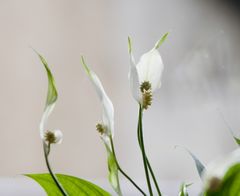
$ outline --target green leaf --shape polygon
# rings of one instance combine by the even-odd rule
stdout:
[[[111,185],[118,195],[122,195],[120,187],[119,179],[118,174],[118,168],[115,157],[113,153],[107,144],[105,142],[106,151],[107,149],[108,159],[108,171],[109,169],[108,179]]]
[[[164,34],[161,38],[155,45],[155,49],[158,49],[163,43],[167,38],[169,34],[169,32],[168,32]]]
[[[234,139],[239,146],[240,146],[240,138],[238,138],[235,136],[233,136]]]
[[[224,176],[223,179],[213,178],[209,181],[209,185],[207,189],[204,194],[204,196],[240,196],[240,163],[237,163],[230,167]]]
[[[85,180],[72,176],[60,174],[56,174],[57,177],[60,182],[63,186],[64,188],[67,192],[69,196],[110,196],[110,194],[101,188],[94,184]],[[25,175],[33,179],[39,183],[43,188],[46,192],[48,196],[62,196],[62,195],[57,187],[54,182],[50,174],[29,174]]]
[[[116,163],[115,158],[113,154],[114,153],[112,153],[108,155],[108,161],[109,177],[108,175],[109,181],[115,190],[117,190],[117,192],[119,192],[118,187],[119,187],[118,176],[118,169]]]
[[[200,178],[202,179],[202,174],[204,173],[205,169],[205,167],[202,163],[191,151],[186,148],[182,147],[186,152],[188,152],[190,156],[191,156],[195,163],[195,165],[196,167]],[[177,147],[181,147],[182,146],[175,146]]]
[[[191,186],[193,184],[188,184],[182,183],[182,184],[180,188],[179,196],[188,196],[187,187]]]

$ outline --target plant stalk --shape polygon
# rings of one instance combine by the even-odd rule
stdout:
[[[148,187],[150,196],[153,196],[153,194],[150,180],[148,171],[147,160],[145,150],[144,142],[143,138],[142,121],[142,107],[140,103],[139,106],[139,111],[138,128],[138,136],[140,140],[140,149],[142,153],[142,157],[144,166],[145,174]]]
[[[124,176],[134,185],[136,189],[137,189],[143,194],[141,195],[147,196],[145,192],[130,178],[122,169],[119,164],[116,157],[115,150],[112,137],[110,135],[110,139],[112,151],[117,165],[118,169],[122,174]]]
[[[44,153],[46,164],[49,172],[56,185],[62,194],[64,196],[68,196],[67,192],[65,191],[63,187],[58,180],[56,176],[52,171],[48,158],[48,157],[50,153],[50,142],[47,146],[45,143],[43,143]]]
[[[155,176],[152,168],[148,159],[147,155],[145,153],[146,157],[145,156],[147,163],[147,165],[148,167],[154,183],[156,189],[158,193],[158,196],[161,196],[162,195],[160,189],[158,185],[158,183]],[[140,148],[142,148],[141,145],[141,139],[139,134],[139,130],[138,132],[138,140]]]

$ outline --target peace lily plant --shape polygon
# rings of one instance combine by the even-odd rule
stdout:
[[[48,89],[46,102],[44,111],[41,119],[39,128],[40,130],[40,136],[43,144],[43,148],[46,164],[49,174],[31,174],[25,175],[37,181],[44,189],[49,196],[56,196],[61,195],[65,196],[82,195],[93,195],[108,196],[111,195],[99,187],[85,180],[76,177],[60,174],[54,174],[50,165],[49,158],[52,143],[53,144],[59,144],[62,142],[63,136],[62,132],[59,130],[50,130],[46,129],[47,120],[54,108],[58,97],[58,93],[55,85],[55,81],[51,71],[44,57],[35,51],[43,64],[47,74],[48,80]]]
[[[138,136],[138,141],[142,155],[146,179],[150,195],[153,195],[150,179],[149,173],[150,173],[154,182],[158,195],[162,195],[161,194],[158,184],[151,166],[145,151],[142,123],[143,110],[147,110],[150,105],[151,107],[152,101],[152,97],[154,92],[161,87],[161,80],[162,74],[164,67],[160,53],[159,54],[158,49],[163,42],[164,42],[168,35],[167,32],[155,45],[150,51],[142,55],[139,62],[136,65],[134,57],[132,53],[132,45],[130,37],[128,39],[128,45],[130,57],[130,69],[129,73],[130,87],[131,88],[133,97],[135,98],[139,105],[138,124],[138,128],[137,132]]]
[[[148,196],[162,195],[159,184],[149,159],[146,153],[143,130],[143,114],[152,104],[155,92],[161,87],[162,75],[164,68],[164,64],[161,56],[159,52],[159,48],[169,35],[166,32],[156,43],[152,49],[142,55],[137,63],[135,62],[131,38],[128,38],[128,49],[130,61],[129,72],[129,80],[131,92],[139,107],[138,114],[137,138],[144,167],[147,191],[141,187],[121,167],[116,155],[114,143],[114,108],[112,102],[106,92],[101,81],[95,72],[87,64],[83,56],[81,58],[81,63],[94,88],[102,106],[102,112],[101,121],[96,124],[96,128],[101,139],[105,147],[107,153],[108,179],[113,189],[118,196],[126,195],[121,189],[120,174],[128,180],[136,189],[140,195]],[[52,130],[47,128],[47,121],[55,106],[58,98],[58,94],[53,75],[47,62],[42,55],[35,51],[44,67],[48,78],[48,89],[46,102],[43,114],[41,119],[39,128],[41,141],[42,141],[44,156],[48,172],[45,174],[28,174],[26,175],[39,183],[49,196],[56,196],[60,195],[67,196],[108,196],[111,194],[98,186],[88,181],[72,176],[54,173],[49,160],[52,147],[55,144],[61,144],[63,139],[63,135],[61,131],[57,129]],[[193,159],[202,183],[202,192],[198,195],[207,196],[240,196],[240,149],[236,150],[225,157],[211,162],[205,166],[191,151],[184,147],[182,147]],[[194,183],[187,183],[183,182],[180,187],[179,196],[188,196],[188,188]],[[238,145],[240,145],[240,138],[232,135]]]
[[[100,134],[101,138],[103,141],[107,151],[108,157],[109,179],[110,182],[112,186],[118,195],[122,195],[119,182],[118,171],[118,164],[116,160],[113,143],[114,127],[114,110],[113,105],[111,101],[107,95],[103,87],[101,82],[97,76],[86,64],[83,57],[82,58],[82,63],[86,71],[94,86],[98,96],[101,102],[103,110],[102,118],[102,122],[98,123],[96,126],[96,128]]]
[[[68,195],[66,191],[58,180],[56,176],[51,169],[48,157],[50,153],[51,145],[54,144],[60,144],[62,141],[63,133],[59,130],[46,130],[45,127],[49,116],[53,110],[58,97],[58,94],[55,86],[55,82],[51,72],[46,61],[41,55],[37,53],[40,59],[44,66],[48,76],[48,83],[49,83],[48,87],[48,91],[47,98],[44,111],[42,118],[40,122],[40,135],[43,142],[43,146],[44,154],[45,159],[48,170],[52,178],[62,194],[66,196]]]

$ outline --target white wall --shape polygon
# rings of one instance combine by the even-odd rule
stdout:
[[[127,39],[128,34],[132,37],[134,52],[137,58],[152,47],[155,42],[164,32],[171,31],[169,38],[160,49],[165,66],[162,88],[155,96],[153,106],[145,113],[144,120],[146,147],[153,166],[159,179],[168,180],[197,181],[198,177],[191,158],[180,149],[174,150],[175,145],[188,146],[205,164],[216,156],[232,151],[236,147],[217,109],[222,111],[234,130],[239,130],[240,96],[239,39],[238,16],[229,8],[214,1],[180,0],[163,1],[157,0],[88,1],[70,0],[37,1],[33,0],[0,0],[0,7],[0,114],[0,175],[10,175],[28,173],[46,172],[38,126],[44,106],[47,87],[47,78],[41,63],[29,46],[33,47],[46,57],[54,74],[60,96],[56,108],[49,121],[49,128],[60,128],[64,133],[64,143],[54,147],[52,163],[56,171],[93,179],[105,177],[107,173],[105,149],[94,126],[101,118],[101,107],[95,93],[80,64],[80,55],[84,54],[88,63],[98,74],[115,106],[116,116],[115,120],[116,128],[115,140],[118,158],[123,168],[136,178],[144,179],[141,157],[137,144],[136,136],[137,106],[130,94],[127,77],[128,68]]]

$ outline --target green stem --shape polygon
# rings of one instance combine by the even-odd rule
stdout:
[[[140,139],[141,143],[140,148],[142,153],[142,157],[144,166],[145,174],[146,178],[149,191],[150,196],[153,196],[153,194],[150,180],[148,170],[146,155],[145,150],[144,142],[143,138],[142,123],[142,108],[140,103],[139,106],[139,111],[138,128],[138,136]]]
[[[155,176],[152,168],[148,159],[147,155],[145,153],[146,162],[147,160],[147,165],[149,169],[151,175],[154,182],[154,184],[157,190],[159,196],[161,196],[161,192],[159,187],[158,184],[158,183]],[[142,143],[141,138],[138,130],[138,141],[140,148],[142,148],[142,144],[140,143]],[[138,125],[138,129],[139,131],[139,127]]]
[[[138,189],[142,194],[142,195],[147,196],[145,192],[144,194],[144,191],[130,178],[121,168],[117,160],[114,147],[113,141],[111,136],[110,135],[110,139],[112,151],[117,165],[118,169],[122,174],[123,175]]]
[[[161,196],[161,193],[156,179],[153,171],[149,161],[147,157],[146,158],[148,167],[153,180],[156,188],[159,196]]]
[[[154,184],[158,193],[159,196],[161,196],[161,192],[159,187],[158,184],[158,183],[155,176],[152,168],[148,159],[147,155],[145,153],[146,162],[147,160],[147,165],[149,169],[151,175],[154,182]],[[138,132],[138,141],[140,148],[142,148],[141,143],[141,139],[139,134],[139,130]]]
[[[43,143],[44,153],[46,164],[49,172],[56,185],[62,194],[64,196],[68,196],[67,192],[64,189],[58,180],[56,176],[52,171],[48,158],[48,157],[50,153],[50,142],[47,146],[45,143]]]

